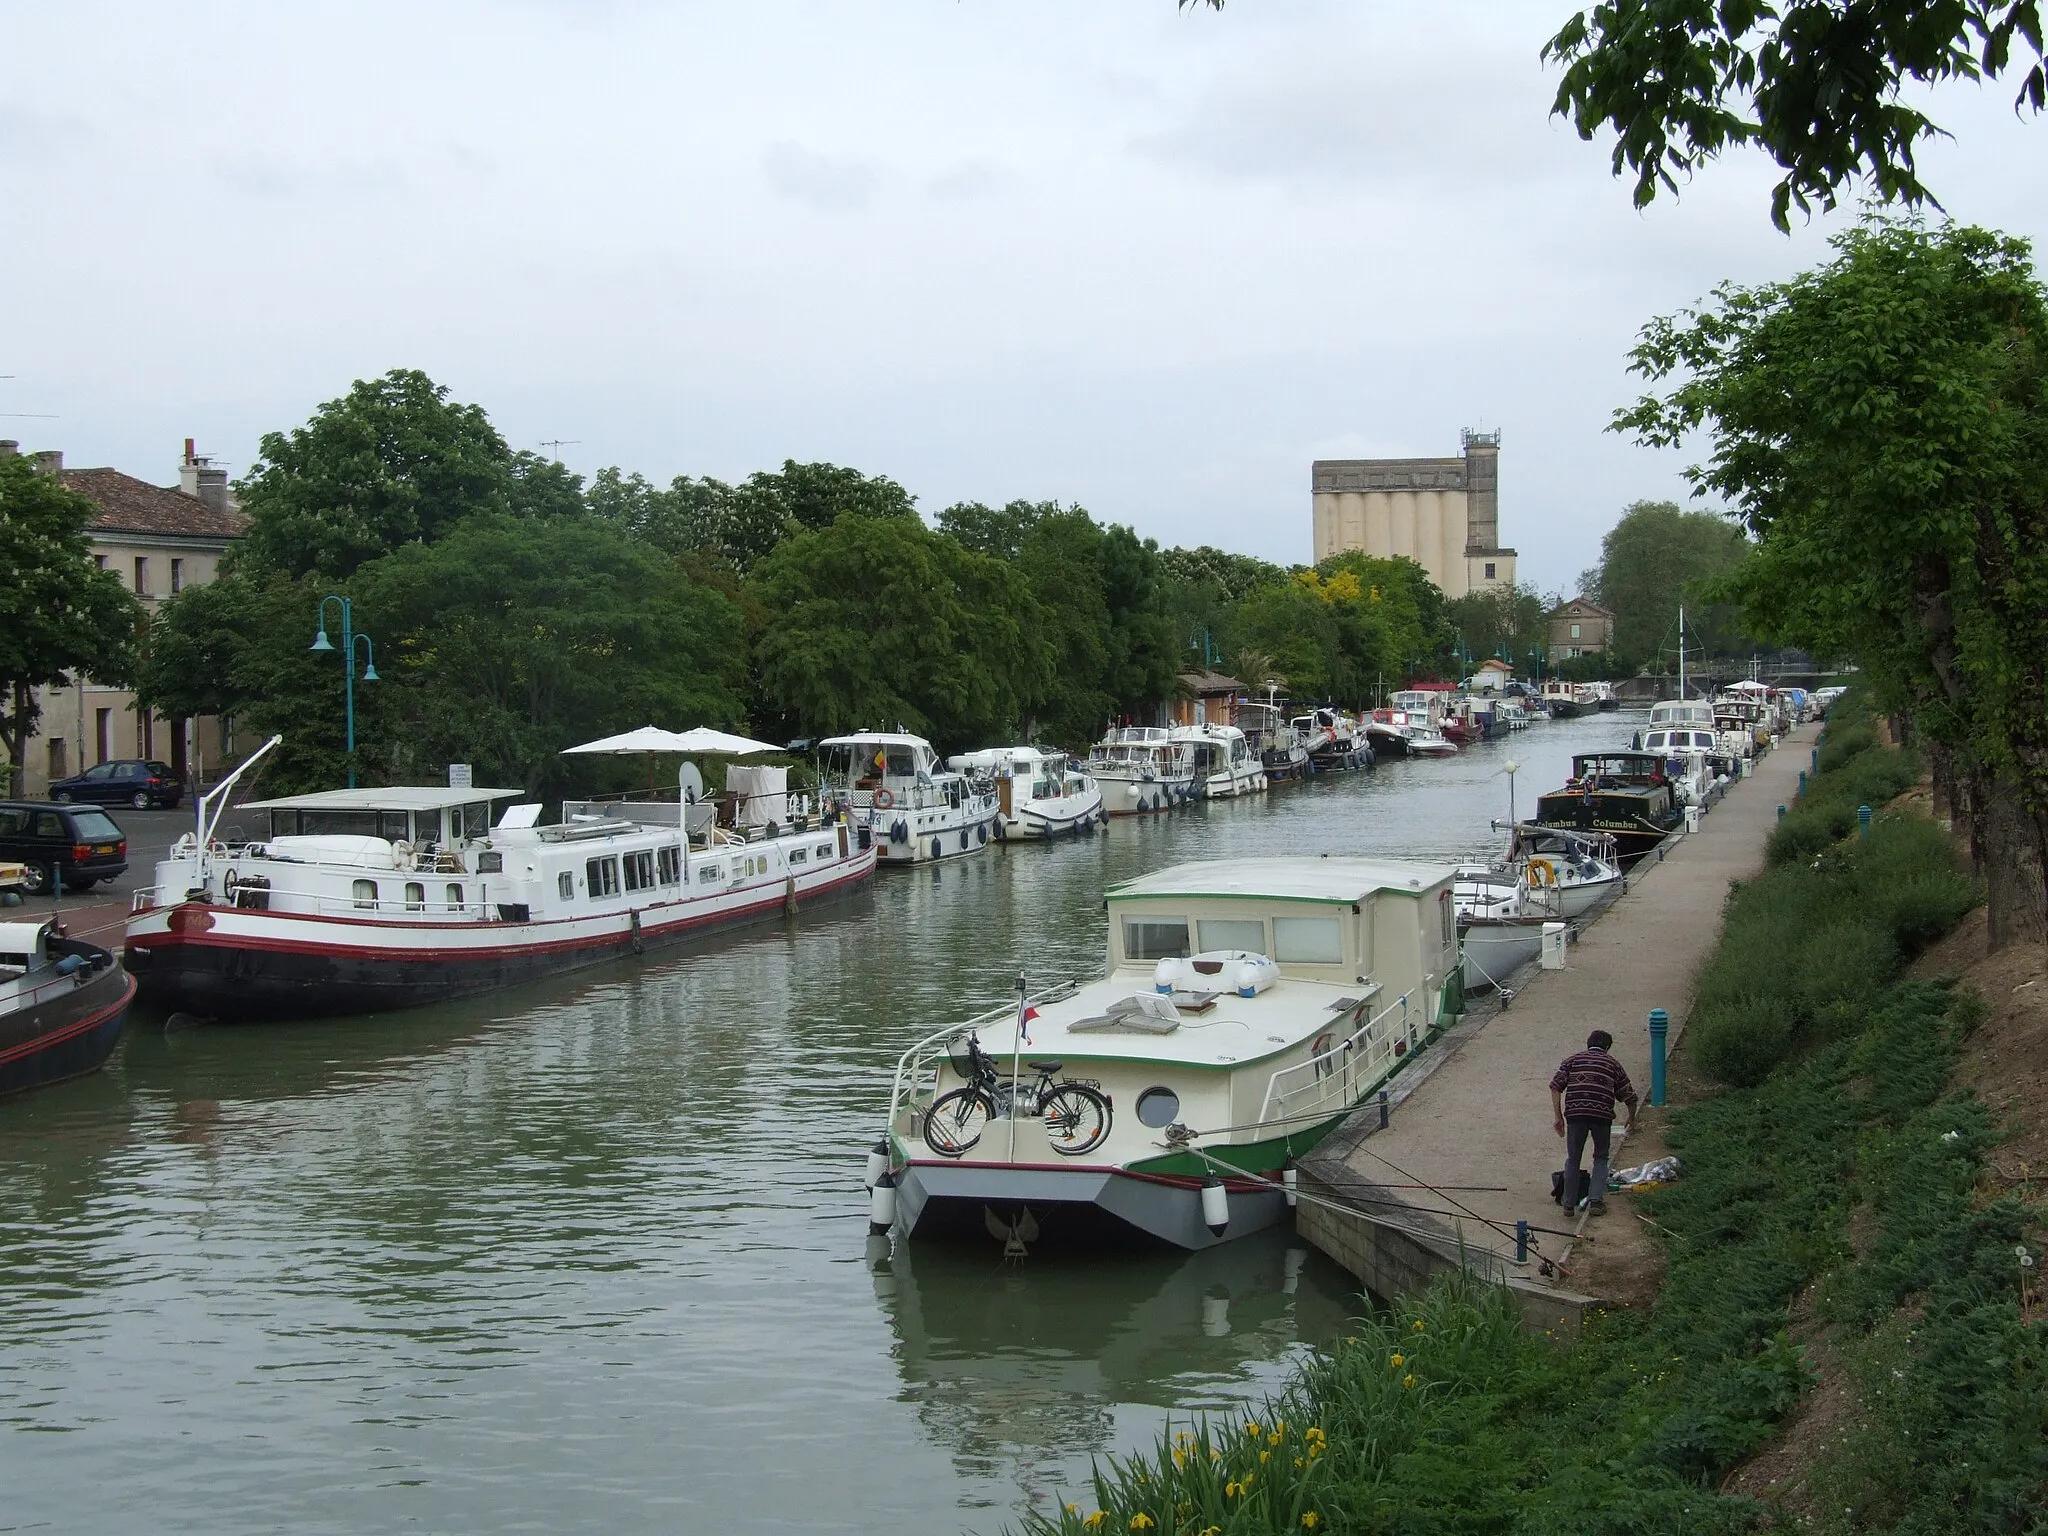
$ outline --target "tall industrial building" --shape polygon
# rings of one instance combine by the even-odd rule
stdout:
[[[1461,456],[1446,458],[1315,461],[1312,468],[1314,558],[1319,561],[1338,553],[1357,550],[1378,558],[1405,556],[1418,561],[1448,598],[1512,584],[1516,578],[1516,550],[1500,546],[1498,518],[1498,462],[1500,433],[1463,432]]]

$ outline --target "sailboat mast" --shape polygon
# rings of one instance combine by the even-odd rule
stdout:
[[[1685,661],[1685,639],[1684,610],[1681,604],[1678,615],[1679,661],[1678,684],[1678,696],[1681,701],[1686,698]]]

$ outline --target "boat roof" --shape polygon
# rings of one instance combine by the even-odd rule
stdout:
[[[842,745],[912,745],[930,749],[930,743],[925,738],[902,732],[861,731],[854,733],[825,738],[814,744],[819,747],[826,747]]]
[[[431,811],[478,802],[518,797],[526,792],[516,789],[470,788],[463,789],[440,786],[393,786],[333,790],[246,803],[241,810],[272,810],[276,809]]]
[[[18,922],[0,923],[0,954],[35,954],[42,946],[44,934],[48,926],[47,922]]]
[[[1590,762],[1630,762],[1644,764],[1647,771],[1661,771],[1663,760],[1659,755],[1640,751],[1624,749],[1613,749],[1573,755],[1574,766]]]
[[[1111,901],[1163,897],[1260,897],[1350,904],[1387,890],[1412,893],[1453,879],[1453,866],[1345,855],[1325,855],[1206,861],[1180,865],[1111,887],[1106,894]]]

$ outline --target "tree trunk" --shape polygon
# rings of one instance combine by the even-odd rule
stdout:
[[[2016,943],[2048,944],[2048,842],[2048,826],[2041,817],[2030,814],[2018,790],[1983,773],[1980,777],[1984,810],[1979,818],[1984,831],[1979,868],[1986,885],[1988,946],[1992,952]]]
[[[4,732],[4,743],[8,756],[7,772],[8,798],[21,797],[25,770],[24,755],[28,741],[31,719],[32,691],[28,685],[18,682],[12,686],[11,710]]]

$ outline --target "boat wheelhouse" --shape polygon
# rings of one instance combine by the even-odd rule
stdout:
[[[995,782],[983,772],[970,775],[944,768],[927,739],[909,733],[868,731],[820,740],[820,786],[827,786],[833,802],[871,832],[882,866],[895,866],[947,860],[981,852],[995,835],[1002,815]]]
[[[1717,785],[1725,772],[1720,734],[1710,725],[1652,725],[1638,737],[1638,750],[1662,758],[1681,805],[1707,806],[1713,799]]]
[[[150,1001],[218,1020],[259,1020],[359,1014],[423,1005],[538,979],[853,894],[871,881],[877,856],[866,827],[797,810],[781,822],[720,826],[717,806],[689,801],[565,802],[561,823],[542,826],[538,803],[513,804],[492,823],[494,804],[519,798],[514,790],[406,786],[329,791],[244,804],[220,825],[232,778],[199,803],[199,822],[157,866],[153,885],[134,895],[126,936],[126,961]]]
[[[1290,723],[1276,699],[1265,702],[1239,701],[1236,707],[1237,723],[1244,734],[1248,750],[1257,758],[1270,786],[1306,778],[1312,771],[1308,739]]]
[[[1260,754],[1251,748],[1244,731],[1232,725],[1205,724],[1172,728],[1171,738],[1188,747],[1192,766],[1192,781],[1194,796],[1204,799],[1221,799],[1262,792],[1269,786]]]
[[[1584,708],[1575,685],[1554,677],[1543,682],[1539,696],[1542,704],[1553,719],[1574,718],[1581,714]]]
[[[1536,820],[1540,825],[1611,836],[1623,866],[1649,853],[1679,826],[1681,818],[1675,790],[1662,759],[1643,752],[1611,751],[1574,755],[1571,779],[1561,788],[1539,798]]]
[[[1100,979],[1060,984],[1016,1000],[927,1036],[902,1053],[894,1077],[885,1138],[871,1167],[877,1224],[900,1224],[908,1235],[1029,1231],[1200,1248],[1282,1221],[1286,1211],[1283,1171],[1428,1044],[1443,1022],[1447,983],[1458,964],[1451,868],[1353,857],[1296,857],[1185,864],[1110,889],[1107,970]]]
[[[1106,810],[1111,816],[1156,813],[1182,806],[1195,797],[1193,755],[1188,743],[1174,739],[1172,731],[1163,727],[1125,726],[1112,728],[1091,751],[1087,768],[1102,788]]]
[[[993,780],[1000,814],[998,835],[1007,839],[1044,840],[1067,834],[1091,832],[1105,817],[1102,792],[1091,776],[1072,762],[1064,751],[1032,746],[997,747],[949,758],[949,767],[964,774]]]
[[[0,1097],[90,1073],[103,1065],[117,1044],[124,1019],[137,986],[107,949],[63,936],[52,922],[16,921],[0,924]]]

